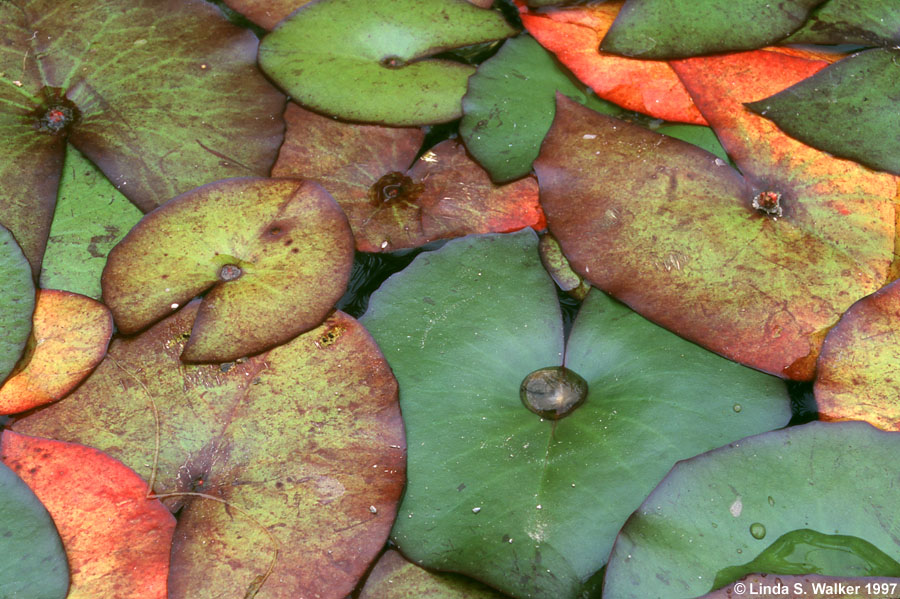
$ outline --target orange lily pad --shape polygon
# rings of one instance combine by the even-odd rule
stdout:
[[[10,377],[0,388],[0,414],[18,413],[54,401],[66,395],[97,366],[105,355],[113,330],[112,316],[104,305],[88,297],[70,292],[54,290],[38,290],[32,332],[27,343],[25,353]]]
[[[531,176],[503,185],[493,185],[487,172],[468,156],[462,144],[452,140],[442,142],[424,154],[410,167],[425,137],[420,129],[343,123],[290,104],[285,114],[288,129],[285,142],[273,171],[273,176],[302,177],[318,181],[332,194],[348,216],[358,251],[377,252],[416,247],[437,239],[482,233],[515,231],[527,227],[544,228],[544,218],[538,202],[537,182]]]
[[[115,598],[120,599],[166,599],[171,544],[176,523],[175,519],[160,501],[148,498],[148,485],[132,470],[99,450],[81,445],[28,436],[5,430],[0,437],[0,459],[23,479],[46,507],[59,531],[70,564],[71,582],[67,599]]]

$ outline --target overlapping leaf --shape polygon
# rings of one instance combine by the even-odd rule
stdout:
[[[113,322],[109,310],[102,304],[84,296],[57,290],[39,290],[33,317],[33,326],[25,354],[9,378],[0,388],[0,414],[10,414],[24,411],[63,397],[91,372],[104,356],[113,331]]]
[[[102,278],[103,296],[122,332],[131,334],[166,316],[209,287],[185,350],[185,360],[221,362],[260,352],[320,324],[344,292],[353,262],[353,240],[347,220],[333,198],[314,182],[289,179],[240,178],[216,182],[184,194],[146,216],[110,253]]]
[[[267,174],[281,140],[283,98],[255,69],[256,37],[227,23],[213,6],[201,1],[167,0],[163,2],[104,0],[73,7],[48,0],[0,3],[0,132],[0,168],[7,190],[1,203],[3,222],[19,239],[36,275],[40,273],[40,264],[51,220],[66,138],[104,171],[114,184],[143,210],[149,210],[177,194],[207,182],[231,176]]]
[[[359,595],[360,599],[408,599],[413,597],[435,599],[501,599],[505,596],[480,583],[459,575],[430,572],[404,559],[397,551],[389,550],[383,554],[370,573]]]
[[[730,168],[726,162],[696,148],[591,111],[560,97],[556,120],[535,163],[549,225],[576,271],[652,320],[723,355],[779,376],[810,380],[823,334],[854,301],[883,285],[893,256],[896,179],[824,154],[787,137],[768,121],[743,109],[741,102],[755,100],[807,76],[826,64],[765,51],[685,60],[673,64],[743,175]]]
[[[617,530],[675,461],[786,422],[790,414],[781,381],[727,361],[655,326],[595,290],[583,305],[566,348],[563,342],[563,326],[553,284],[539,263],[536,234],[525,232],[453,240],[438,251],[420,254],[407,269],[391,278],[373,295],[363,322],[383,349],[399,382],[409,450],[409,481],[392,537],[407,557],[419,565],[465,573],[515,596],[556,598],[577,597],[597,581],[588,581],[603,566]],[[521,405],[520,386],[527,374],[538,369],[564,364],[588,382],[587,401],[563,419],[544,420]]]
[[[16,431],[89,444],[102,449],[150,480],[156,453],[154,405],[159,414],[159,451],[155,490],[160,493],[206,493],[231,505],[191,495],[168,499],[173,509],[181,508],[173,549],[169,593],[171,598],[242,597],[264,579],[259,597],[293,599],[302,595],[337,599],[345,596],[386,541],[404,481],[404,438],[396,396],[396,383],[377,348],[363,328],[351,318],[338,312],[321,326],[270,351],[240,362],[217,365],[184,365],[179,358],[199,308],[196,301],[134,339],[112,341],[108,357],[72,395],[14,423]],[[276,548],[279,556],[270,577],[264,577]]]
[[[0,287],[0,382],[6,379],[19,359],[26,345],[32,325],[32,316],[35,304],[35,291],[28,262],[21,249],[9,231],[0,224],[0,280],[4,281]]]
[[[100,597],[114,597],[124,599],[167,599],[166,583],[175,518],[159,501],[147,497],[147,484],[132,470],[98,450],[80,445],[27,436],[5,430],[0,437],[0,459],[22,477],[47,508],[60,532],[67,556],[72,577],[67,599],[92,599]]]
[[[782,42],[792,44],[858,44],[868,46],[894,47],[900,44],[900,8],[894,0],[828,0],[817,7],[803,27]]]
[[[531,226],[541,229],[545,223],[538,202],[538,192],[535,180],[531,178],[500,186],[492,184],[487,173],[471,160],[458,142],[448,140],[434,147],[409,168],[420,148],[424,135],[420,129],[348,124],[324,117],[291,104],[285,114],[288,125],[286,140],[273,171],[273,176],[294,176],[318,180],[338,201],[350,221],[358,250],[372,252],[388,251],[419,246],[436,239],[474,233],[505,232]]]

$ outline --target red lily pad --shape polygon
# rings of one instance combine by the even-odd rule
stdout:
[[[345,123],[324,117],[291,104],[285,114],[288,125],[286,138],[272,175],[301,177],[317,180],[332,194],[348,216],[358,251],[377,252],[416,247],[437,239],[478,233],[515,231],[529,226],[540,229],[544,227],[543,214],[539,206],[537,184],[531,177],[503,185],[493,185],[487,172],[469,157],[461,144],[452,140],[439,143],[411,166],[425,136],[419,128],[400,128]]]
[[[262,583],[261,593],[275,599],[294,599],[301,596],[341,599],[349,592],[383,546],[394,518],[405,478],[405,444],[394,376],[369,334],[352,318],[338,311],[321,326],[271,350],[242,361],[217,365],[185,365],[179,358],[201,304],[194,302],[135,338],[113,340],[106,361],[70,396],[16,421],[13,428],[19,432],[88,444],[104,451],[135,469],[159,493],[204,493],[229,504],[191,495],[166,498],[171,510],[181,509],[174,541],[169,598],[243,597]],[[275,549],[279,552],[270,576],[265,577]]]
[[[886,279],[894,248],[896,179],[824,154],[787,137],[770,122],[744,109],[741,103],[767,96],[827,64],[762,51],[686,60],[673,63],[743,176],[719,159],[695,147],[595,113],[559,97],[556,120],[535,163],[550,229],[579,274],[661,325],[731,359],[783,377],[805,380],[812,378],[819,346],[827,330],[854,301],[878,289]]]
[[[140,330],[172,312],[198,294],[212,287],[205,297],[183,357],[190,361],[222,362],[266,350],[320,324],[344,292],[353,262],[353,239],[345,217],[330,195],[314,182],[285,179],[244,178],[220,181],[186,193],[144,217],[110,253],[102,278],[103,296],[121,332],[129,334]]]
[[[80,445],[27,436],[6,430],[0,437],[0,459],[23,479],[47,508],[60,533],[70,566],[71,582],[68,598],[167,599],[166,584],[175,519],[160,501],[147,497],[147,484],[129,468],[98,450]]]
[[[109,310],[102,304],[90,298],[75,293],[53,290],[38,290],[34,314],[32,331],[23,357],[11,375],[0,388],[0,415],[21,412],[63,397],[91,372],[104,356],[113,331],[113,322]]]

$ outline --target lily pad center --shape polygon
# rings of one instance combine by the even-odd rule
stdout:
[[[226,282],[235,280],[241,277],[243,273],[242,269],[237,264],[224,264],[219,271],[219,279]]]
[[[588,385],[585,379],[573,371],[563,366],[541,368],[530,373],[524,378],[520,387],[520,397],[523,404],[531,411],[543,418],[558,420],[570,414],[585,401],[588,393]]]
[[[401,172],[393,171],[381,177],[369,190],[369,196],[370,204],[374,206],[392,205],[407,202],[412,203],[419,197],[424,189],[424,185],[415,183],[410,177]]]
[[[66,135],[70,130],[80,119],[81,113],[77,106],[65,96],[61,88],[45,87],[41,91],[44,101],[31,113],[36,119],[35,128],[40,132],[52,135]]]
[[[755,196],[752,201],[752,207],[770,217],[776,219],[783,216],[783,206],[781,205],[782,193],[774,191],[763,191]]]

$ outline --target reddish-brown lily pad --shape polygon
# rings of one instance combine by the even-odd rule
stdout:
[[[67,599],[115,598],[120,599],[167,599],[166,584],[175,519],[160,501],[147,497],[147,484],[128,467],[98,450],[80,445],[27,436],[6,430],[0,437],[0,459],[23,479],[46,507],[58,529],[69,561],[71,583]]]
[[[396,550],[387,550],[378,561],[367,578],[366,583],[359,595],[360,599],[409,599],[413,598],[428,599],[502,599],[506,596],[481,583],[457,574],[432,572],[408,561]]]
[[[763,97],[826,65],[769,51],[684,60],[674,64],[743,176],[720,159],[687,144],[593,112],[559,97],[557,117],[535,164],[549,227],[577,272],[654,321],[722,355],[778,376],[806,380],[813,377],[815,358],[826,331],[854,301],[878,289],[886,279],[894,248],[896,179],[848,161],[836,159],[787,137],[768,121],[742,108],[741,103]]]
[[[289,130],[272,175],[301,177],[317,180],[332,194],[348,216],[359,251],[376,252],[416,247],[437,239],[480,233],[515,231],[530,226],[537,229],[544,228],[544,217],[539,205],[536,181],[530,176],[505,185],[493,185],[487,172],[469,157],[461,144],[452,140],[442,142],[427,152],[410,167],[425,137],[420,129],[342,123],[290,104],[285,115]]]
[[[348,315],[337,312],[321,326],[267,352],[239,362],[216,365],[185,365],[179,358],[200,305],[194,302],[135,338],[113,340],[107,358],[78,389],[66,398],[15,422],[16,431],[96,446],[135,469],[146,480],[153,478],[157,439],[154,405],[158,414],[159,447],[154,489],[157,493],[204,493],[229,504],[191,495],[166,498],[172,510],[181,509],[174,541],[169,598],[211,599],[215,597],[243,597],[262,582],[261,595],[271,599],[344,598],[383,546],[393,521],[405,478],[405,444],[395,378],[368,332]],[[279,552],[271,575],[265,577],[276,548]]]
[[[243,178],[215,182],[182,195],[146,216],[110,253],[102,278],[103,297],[123,334],[135,333],[170,313],[211,287],[203,301],[183,358],[190,361],[222,362],[263,351],[319,324],[344,292],[353,262],[353,240],[346,218],[331,196],[314,182],[288,179]]]
[[[88,297],[64,291],[50,290],[38,290],[32,331],[23,357],[9,378],[0,388],[0,415],[21,412],[63,397],[91,372],[104,356],[113,331],[113,322],[109,310],[102,304]]]

